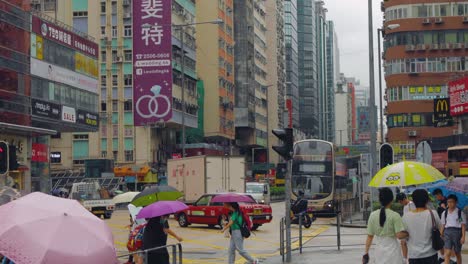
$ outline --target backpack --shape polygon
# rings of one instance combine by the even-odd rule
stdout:
[[[136,226],[131,232],[130,232],[127,244],[127,248],[129,251],[130,252],[134,252],[139,250],[140,249],[141,249],[143,242],[143,236],[146,225],[146,223]]]
[[[242,218],[242,223],[240,226],[240,231],[243,238],[249,238],[251,234],[251,229],[252,231],[253,224],[250,217],[243,211],[242,210],[240,211]],[[231,234],[231,229],[230,232]]]
[[[462,222],[462,210],[458,208],[457,207],[458,211],[458,221],[461,222]],[[450,209],[446,209],[444,212],[445,224],[447,223],[447,219],[448,211]]]

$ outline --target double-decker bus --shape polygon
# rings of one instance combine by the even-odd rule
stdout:
[[[468,177],[468,145],[464,145],[460,146],[449,147],[447,150],[448,162],[447,161],[446,177],[454,176],[457,177]]]
[[[320,212],[329,213],[334,211],[335,173],[335,156],[334,145],[330,142],[312,139],[295,142],[293,150],[292,171],[292,193],[296,198],[301,190],[304,194],[304,199],[309,200],[309,207],[315,212]]]

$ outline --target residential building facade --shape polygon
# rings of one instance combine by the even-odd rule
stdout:
[[[195,25],[177,26],[196,23],[196,12],[195,3],[191,1],[172,0],[172,24],[175,25],[172,30],[173,77],[172,96],[172,118],[167,122],[159,122],[142,126],[134,126],[133,75],[132,53],[133,39],[133,26],[132,7],[134,3],[130,0],[103,0],[99,1],[83,0],[72,1],[57,1],[56,9],[49,12],[60,18],[64,18],[64,22],[90,32],[100,41],[100,115],[101,119],[99,133],[87,135],[89,139],[97,136],[97,142],[88,141],[89,149],[76,148],[72,139],[76,135],[64,135],[53,144],[56,149],[60,148],[60,152],[72,157],[71,162],[64,161],[51,167],[56,170],[75,170],[82,167],[85,159],[94,158],[104,158],[113,159],[117,166],[129,166],[133,168],[147,166],[154,168],[163,176],[166,172],[166,162],[168,158],[181,153],[181,143],[182,109],[185,109],[184,123],[187,130],[198,127],[198,94],[203,86],[200,82],[196,70],[197,55],[195,50],[196,44]],[[181,37],[184,33],[184,78],[182,78],[182,52]],[[182,96],[182,84],[185,80],[184,96]],[[87,143],[86,134],[81,140]],[[51,1],[39,0],[45,3]]]
[[[456,129],[452,122],[440,127],[435,127],[433,122],[434,98],[448,98],[448,82],[467,72],[466,44],[468,40],[468,33],[466,26],[468,11],[466,2],[456,1],[415,1],[390,0],[384,2],[385,21],[383,26],[385,35],[384,48],[386,91],[387,107],[385,111],[388,129],[387,141],[393,144],[395,149],[406,150],[395,153],[396,159],[413,158],[418,142],[428,139],[452,135]],[[390,25],[399,25],[399,27],[391,29]]]
[[[346,84],[344,75],[338,86],[337,90],[335,94],[335,112],[334,110],[335,118],[335,144],[339,146],[347,146],[352,144],[352,117],[353,119],[352,98],[350,92],[350,90]]]
[[[206,103],[203,106],[203,121],[205,141],[227,147],[231,146],[235,136],[234,117],[235,76],[234,67],[234,8],[232,0],[224,0],[222,1],[201,1],[197,2],[196,7],[197,21],[204,22],[220,19],[224,22],[219,25],[198,25],[197,30],[197,70],[199,76],[204,82],[204,99]]]
[[[268,157],[270,163],[279,163],[279,155],[270,147],[279,144],[277,137],[272,134],[270,130],[277,128],[283,128],[285,124],[284,116],[285,110],[286,73],[286,69],[285,58],[286,60],[285,47],[284,20],[284,8],[282,0],[277,0],[273,1],[265,1],[266,13],[266,28],[267,26],[266,36],[268,45],[267,50],[269,81],[271,86],[267,88],[268,100]]]
[[[267,92],[269,87],[267,72],[267,66],[266,23],[266,18],[265,5],[264,1],[233,1],[234,7],[234,38],[236,43],[234,48],[235,70],[235,106],[234,111],[235,117],[236,139],[236,144],[240,151],[240,154],[245,155],[248,160],[253,161],[254,157],[254,153],[256,149],[262,149],[262,153],[267,153],[268,137],[267,125],[268,121],[267,117],[268,113]]]

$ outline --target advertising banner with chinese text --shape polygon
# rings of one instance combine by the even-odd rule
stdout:
[[[172,0],[133,0],[133,54],[134,76],[133,100],[134,102],[134,126],[142,126],[160,121],[169,121],[172,117],[172,37],[171,30]]]
[[[462,115],[468,113],[468,77],[464,77],[464,78],[457,80],[449,82],[450,109],[451,116],[457,116]]]

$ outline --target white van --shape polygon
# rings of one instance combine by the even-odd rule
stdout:
[[[246,185],[246,193],[250,195],[255,199],[257,203],[268,204],[270,204],[270,187],[268,183],[252,182],[247,182]]]

